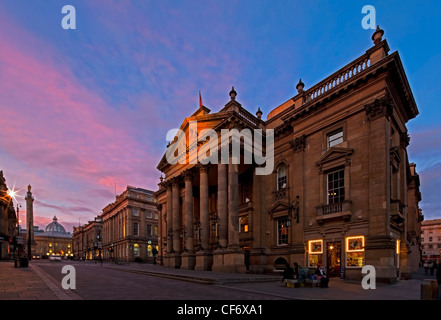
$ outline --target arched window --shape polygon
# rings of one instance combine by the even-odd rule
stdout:
[[[287,174],[286,165],[282,163],[282,164],[279,165],[277,171],[277,190],[281,190],[286,188],[287,186]]]

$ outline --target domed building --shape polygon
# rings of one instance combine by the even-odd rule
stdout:
[[[62,224],[59,223],[57,218],[58,217],[54,216],[52,222],[47,225],[44,230],[39,229],[39,227],[34,227],[34,239],[36,243],[35,251],[32,252],[33,258],[47,258],[52,255],[56,254],[66,258],[73,257],[72,244],[72,234],[66,231]],[[23,229],[22,232],[26,232]]]

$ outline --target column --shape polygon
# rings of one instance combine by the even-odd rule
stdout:
[[[185,186],[184,213],[185,217],[184,220],[185,230],[184,234],[185,244],[185,249],[181,256],[181,268],[191,270],[195,268],[196,258],[194,249],[193,236],[194,233],[193,226],[193,175],[191,171],[186,171],[184,176]]]
[[[200,171],[200,216],[201,238],[201,249],[196,255],[196,261],[195,270],[211,270],[213,263],[213,256],[209,248],[209,238],[210,228],[208,206],[209,202],[208,195],[209,197],[208,170],[208,166],[201,166],[199,167]]]
[[[185,229],[186,231],[185,236],[186,238],[185,249],[190,252],[194,251],[193,234],[194,234],[193,227],[193,185],[192,183],[193,177],[191,173],[187,172],[184,179],[185,179]]]
[[[177,180],[174,180],[172,184],[172,204],[173,226],[173,251],[177,254],[179,254],[181,250],[181,241],[180,236],[181,226],[179,199],[179,184]]]
[[[227,181],[228,165],[219,163],[218,166],[218,196],[217,207],[219,222],[219,243],[221,248],[227,247],[228,241],[227,239],[228,235],[228,188]]]
[[[229,176],[228,183],[228,247],[235,248],[239,248],[239,222],[238,189],[238,164],[230,163],[228,167],[228,172]]]
[[[200,166],[200,212],[201,234],[201,244],[202,250],[209,250],[209,237],[210,227],[209,223],[208,200],[209,193],[208,184],[208,167],[204,166]]]
[[[171,231],[172,231],[173,226],[172,197],[172,188],[170,183],[167,187],[167,192],[166,190],[167,196],[167,203],[166,207],[167,213],[167,225],[166,223],[167,228],[166,232],[167,240],[167,255],[169,255],[173,250],[173,235]]]

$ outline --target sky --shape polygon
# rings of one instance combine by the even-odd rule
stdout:
[[[307,89],[361,55],[371,47],[373,30],[362,28],[363,6],[374,5],[376,22],[383,29],[392,53],[398,51],[420,112],[419,116],[407,123],[411,140],[408,148],[409,160],[416,163],[421,182],[422,200],[420,206],[426,219],[441,218],[441,140],[440,94],[441,54],[441,1],[344,1],[224,0],[0,0],[0,168],[4,173],[8,187],[19,190],[18,202],[22,205],[21,212],[25,212],[25,194],[30,183],[34,197],[34,225],[44,228],[55,215],[68,231],[93,219],[129,185],[156,191],[161,173],[155,169],[166,149],[166,133],[179,125],[199,107],[199,90],[204,104],[216,113],[229,101],[229,92],[234,85],[239,103],[253,114],[261,108],[264,120],[270,111],[296,94],[295,87],[301,77]],[[66,5],[74,5],[77,29],[63,29],[61,21],[68,15],[61,10]]]

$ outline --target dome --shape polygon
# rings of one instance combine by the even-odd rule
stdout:
[[[60,224],[57,222],[57,218],[58,217],[54,216],[53,221],[54,222],[52,222],[46,226],[45,230],[46,232],[50,232],[61,233],[66,234],[65,228]]]

